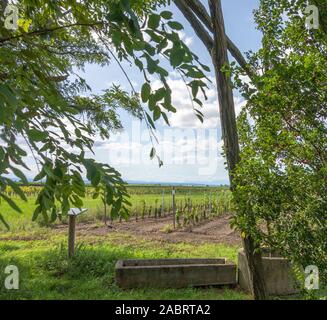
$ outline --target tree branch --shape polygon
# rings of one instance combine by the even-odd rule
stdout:
[[[185,1],[186,3],[201,21],[208,29],[211,32],[213,32],[213,26],[211,20],[211,18],[205,7],[200,1],[196,0],[182,0],[180,1]],[[176,0],[179,1],[181,0]]]
[[[189,22],[197,35],[204,44],[209,52],[210,56],[213,46],[213,40],[211,36],[208,32],[203,26],[195,15],[190,8],[185,2],[184,0],[174,0],[175,4]]]
[[[212,33],[214,32],[213,27],[210,16],[205,7],[199,0],[174,0],[174,2],[183,14],[188,21],[189,21],[199,37],[205,44],[208,50],[208,45],[211,45],[210,55],[213,44],[213,40],[211,36],[205,29],[203,25]],[[255,76],[255,71],[250,67],[240,51],[230,38],[226,34],[227,45],[228,49],[231,54],[247,74],[251,78]],[[199,21],[200,20],[204,24],[202,25]],[[203,39],[200,37],[204,37]],[[210,39],[209,41],[208,36]]]
[[[53,28],[43,29],[34,31],[27,33],[25,33],[18,35],[6,38],[0,38],[0,43],[2,43],[13,40],[21,38],[27,36],[41,35],[41,34],[53,32],[62,29],[69,28],[77,26],[82,26],[93,27],[97,25],[102,25],[105,23],[101,22],[96,22],[92,23],[74,23],[66,25],[61,26],[57,26]]]

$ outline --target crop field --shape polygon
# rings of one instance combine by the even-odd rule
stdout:
[[[175,199],[175,214],[177,227],[196,224],[204,220],[219,216],[224,213],[232,211],[231,195],[229,191],[226,187],[193,187],[181,186],[176,188]],[[132,185],[127,187],[131,203],[129,219],[161,218],[174,214],[173,206],[172,187],[166,186]],[[35,207],[35,201],[41,187],[39,186],[26,186],[22,188],[27,196],[28,202],[23,201],[9,188],[6,189],[6,193],[21,209],[23,213],[20,214],[13,210],[8,204],[4,202],[0,205],[0,209],[9,225],[12,231],[24,231],[32,230],[45,224],[44,220],[41,216],[33,223],[32,218]],[[87,213],[80,217],[80,220],[84,222],[110,220],[110,208],[105,207],[100,198],[93,199],[93,189],[88,187],[84,201],[83,207],[88,209]],[[2,225],[0,225],[0,231],[4,231],[7,229]],[[61,220],[55,223],[61,223]]]

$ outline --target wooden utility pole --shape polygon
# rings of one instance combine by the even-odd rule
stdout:
[[[238,49],[226,35],[222,10],[221,0],[208,0],[210,11],[210,15],[207,11],[206,7],[198,0],[174,0],[176,5],[190,23],[194,30],[207,49],[212,58],[215,71],[219,103],[220,119],[222,130],[222,135],[228,168],[231,191],[235,190],[233,176],[233,172],[240,159],[238,136],[232,86],[230,77],[222,69],[229,66],[228,55],[228,50],[247,73],[250,78],[253,76],[254,72],[247,64],[241,53]],[[246,237],[243,242],[244,249],[248,260],[248,264],[252,282],[252,289],[255,299],[266,299],[267,295],[264,281],[261,254],[256,252],[256,247],[255,243],[251,237]]]
[[[225,66],[229,66],[227,47],[227,42],[225,34],[224,20],[222,11],[221,0],[209,0],[210,9],[214,33],[214,44],[212,52],[212,58],[215,69],[218,92],[222,133],[227,161],[231,187],[232,192],[235,188],[233,174],[237,164],[240,160],[240,155],[236,119],[231,79],[226,73],[222,71]],[[256,246],[254,241],[251,236],[247,236],[243,241],[243,246],[247,257],[250,273],[252,280],[252,290],[256,299],[261,300],[267,298],[266,288],[263,273],[261,254],[256,252]]]
[[[214,43],[211,55],[215,71],[218,93],[219,107],[222,131],[222,137],[224,141],[224,145],[230,178],[231,188],[234,189],[232,173],[239,161],[239,148],[235,110],[232,87],[231,79],[222,69],[229,66],[229,62],[227,50],[227,43],[225,33],[224,23],[220,1],[215,0],[215,1],[210,0],[210,10],[212,18],[214,34]]]

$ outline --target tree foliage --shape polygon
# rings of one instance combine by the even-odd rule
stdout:
[[[86,151],[92,151],[95,136],[109,137],[109,131],[122,128],[116,109],[122,108],[145,121],[150,131],[155,130],[155,121],[162,117],[168,123],[167,113],[176,111],[171,101],[171,90],[167,82],[169,74],[161,62],[161,58],[167,59],[172,67],[180,73],[190,87],[195,104],[203,105],[197,94],[206,87],[204,73],[207,69],[181,40],[178,32],[182,28],[169,11],[153,12],[161,2],[146,0],[70,1],[21,0],[17,4],[19,11],[19,27],[17,31],[7,30],[0,24],[0,140],[0,191],[8,185],[15,189],[22,199],[27,199],[16,181],[28,182],[21,168],[30,169],[25,165],[26,151],[19,146],[24,140],[38,165],[38,173],[34,181],[45,180],[45,185],[37,199],[34,220],[41,214],[47,220],[55,220],[58,212],[65,214],[71,206],[82,207],[85,190],[84,172],[93,186],[106,188],[107,204],[111,205],[114,215],[128,213],[128,200],[123,180],[115,169],[86,157]],[[80,76],[80,71],[88,64],[108,65],[113,62],[119,64],[132,86],[132,82],[124,70],[121,63],[126,62],[136,66],[146,79],[142,89],[142,100],[148,107],[144,108],[134,87],[130,93],[124,91],[117,85],[98,95],[91,94],[87,81]],[[1,191],[0,199],[8,202],[18,212],[18,206]],[[162,85],[158,90],[152,89],[151,82],[153,78],[159,79]],[[110,75],[102,75],[110,80]]]

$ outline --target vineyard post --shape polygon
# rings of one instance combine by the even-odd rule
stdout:
[[[210,191],[209,200],[209,215],[211,215],[212,209],[212,195]]]
[[[173,217],[173,226],[175,230],[176,227],[176,212],[175,197],[175,187],[173,187],[172,192],[172,201]]]
[[[188,210],[190,213],[191,209],[191,191],[189,191],[188,198]]]
[[[162,199],[161,214],[162,218],[164,215],[164,193],[165,193],[163,189],[162,195]]]

